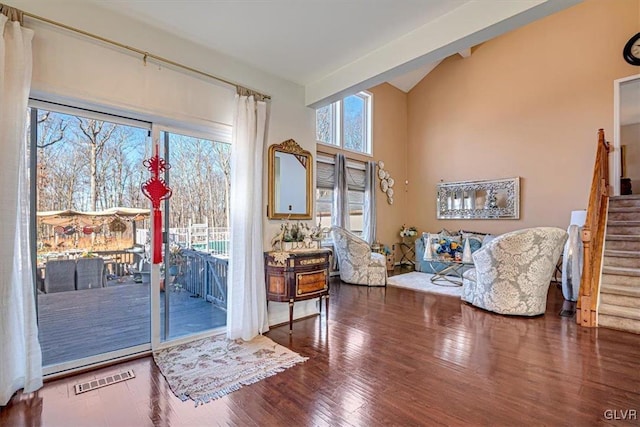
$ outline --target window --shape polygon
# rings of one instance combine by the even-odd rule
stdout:
[[[334,174],[334,158],[318,155],[316,165],[317,170],[316,193],[316,224],[323,228],[331,227],[332,223]],[[350,231],[358,235],[362,235],[363,227],[364,197],[365,181],[364,163],[348,160],[347,163],[347,177],[349,204],[349,219]]]
[[[346,97],[341,100],[316,110],[316,137],[318,142],[339,147],[343,149],[366,154],[372,154],[371,133],[371,94],[364,92]]]
[[[27,146],[31,167],[32,219],[36,226],[33,236],[37,310],[43,364],[47,373],[147,350],[159,342],[222,327],[226,324],[226,282],[230,185],[230,144],[230,127],[203,128],[201,132],[185,129],[185,134],[149,122],[30,99]],[[156,140],[161,154],[171,165],[162,176],[170,185],[174,195],[162,205],[168,240],[181,246],[165,244],[163,272],[153,289],[149,286],[150,270],[150,204],[139,186],[151,176],[143,161],[151,156]],[[204,263],[216,266],[204,275],[190,274]],[[124,333],[112,324],[125,324],[134,329],[134,333]],[[152,296],[163,299],[162,304],[151,305]],[[74,329],[69,333],[69,315],[74,319]],[[99,344],[86,345],[91,339]]]

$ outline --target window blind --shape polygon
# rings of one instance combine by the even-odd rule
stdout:
[[[335,169],[333,157],[318,156],[316,164],[316,184],[317,188],[333,189],[334,184]],[[349,190],[356,191],[364,191],[365,187],[365,178],[364,163],[351,160],[347,160],[347,183]]]

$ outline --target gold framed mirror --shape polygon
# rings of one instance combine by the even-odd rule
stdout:
[[[296,219],[303,220],[312,218],[312,188],[313,166],[312,155],[307,151],[302,149],[292,138],[279,144],[269,146],[268,161],[268,199],[267,214],[269,219]]]

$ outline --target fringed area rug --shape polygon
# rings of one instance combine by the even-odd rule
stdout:
[[[199,340],[154,352],[154,359],[174,394],[182,400],[192,399],[196,405],[216,399],[239,389],[244,385],[252,384],[283,371],[308,359],[276,343],[270,339],[260,335],[248,342],[241,340],[229,340],[222,335]]]
[[[392,286],[410,289],[423,292],[461,297],[462,292],[462,287],[446,283],[443,285],[438,285],[431,282],[431,274],[419,272],[411,272],[395,276],[392,276],[387,279],[388,286]]]

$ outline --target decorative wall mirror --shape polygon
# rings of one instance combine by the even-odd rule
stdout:
[[[493,180],[486,180],[439,183],[437,187],[437,219],[519,219],[520,185],[520,177]]]
[[[302,149],[292,138],[279,144],[269,146],[268,161],[268,195],[269,199],[267,213],[269,219],[311,219],[313,163],[311,154],[307,151]]]

